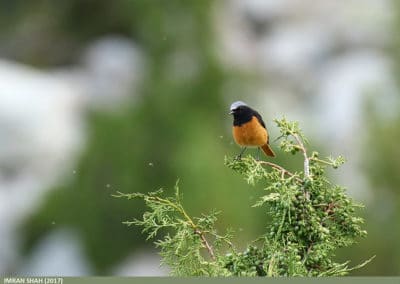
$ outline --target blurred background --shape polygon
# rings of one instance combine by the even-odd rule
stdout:
[[[350,195],[367,207],[358,213],[365,218],[368,237],[351,247],[339,250],[337,260],[349,260],[355,265],[374,255],[375,259],[363,269],[355,271],[352,275],[400,275],[400,152],[399,37],[400,15],[398,1],[382,0],[316,1],[308,0],[74,0],[46,1],[0,0],[0,275],[167,275],[168,269],[159,267],[159,257],[151,241],[146,241],[139,228],[127,227],[120,222],[141,216],[145,209],[141,201],[128,201],[110,197],[114,192],[145,192],[164,187],[168,194],[179,177],[186,208],[194,216],[215,209],[222,210],[218,223],[219,228],[231,227],[236,230],[236,243],[241,247],[264,231],[267,220],[265,212],[249,207],[261,193],[261,186],[249,187],[242,178],[224,166],[224,156],[237,154],[239,149],[231,139],[231,117],[227,115],[230,104],[240,98],[261,112],[273,139],[279,134],[272,120],[284,116],[291,120],[298,120],[311,143],[308,148],[318,150],[323,156],[344,154],[348,161],[340,170],[328,172],[334,181],[347,187]],[[301,159],[280,154],[277,143],[271,143],[278,157],[274,160],[294,170],[301,169]]]

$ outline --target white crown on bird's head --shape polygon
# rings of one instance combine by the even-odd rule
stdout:
[[[235,101],[235,102],[231,104],[230,109],[230,111],[232,111],[236,109],[241,106],[247,106],[247,104],[241,101]]]

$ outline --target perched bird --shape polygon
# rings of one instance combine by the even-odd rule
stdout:
[[[232,114],[234,119],[233,122],[233,135],[235,142],[243,148],[237,158],[240,159],[247,147],[258,147],[258,151],[261,148],[266,155],[269,156],[274,157],[275,155],[269,145],[269,136],[264,122],[261,116],[258,112],[251,108],[241,101],[236,101],[231,105],[229,114]]]

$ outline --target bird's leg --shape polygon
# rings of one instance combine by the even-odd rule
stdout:
[[[259,161],[260,161],[260,147],[257,148],[257,153],[256,160]]]
[[[243,154],[247,148],[248,147],[243,147],[240,153],[238,153],[240,154],[236,156],[235,160],[241,160],[241,158]]]

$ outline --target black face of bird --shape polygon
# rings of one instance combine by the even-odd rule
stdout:
[[[249,108],[245,106],[240,106],[230,111],[230,114],[236,116],[243,115],[241,114],[246,114],[246,112],[249,112],[250,108]]]
[[[247,122],[251,120],[254,114],[254,112],[251,108],[244,104],[234,105],[238,102],[234,103],[233,103],[231,107],[230,114],[232,114],[234,119],[234,126],[242,125],[242,124]]]

